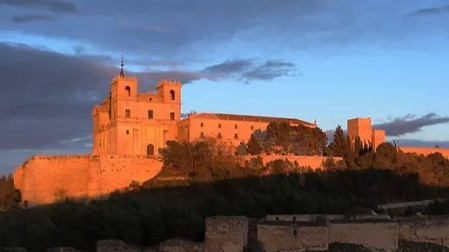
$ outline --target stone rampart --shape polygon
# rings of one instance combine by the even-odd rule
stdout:
[[[378,214],[372,215],[349,215],[351,216],[343,215],[331,215],[309,214],[302,214],[296,215],[267,215],[264,220],[281,221],[288,221],[311,222],[323,221],[330,220],[328,221],[338,220],[346,220],[344,219],[351,220],[386,220],[390,219],[390,215],[376,215]]]
[[[258,239],[263,245],[266,252],[289,251],[326,251],[328,248],[329,229],[327,223],[296,222],[290,221],[272,221],[267,220],[260,222],[257,226],[257,235]]]
[[[329,243],[342,243],[357,244],[373,250],[390,251],[395,251],[398,247],[398,223],[388,220],[370,220],[348,221],[344,220],[342,221],[331,221],[329,231]]]
[[[322,156],[307,156],[285,155],[279,155],[271,154],[269,155],[259,155],[262,159],[264,164],[266,164],[272,161],[280,159],[282,160],[286,160],[293,163],[296,162],[302,167],[309,167],[313,169],[316,169],[323,168],[322,164],[325,162],[328,157]],[[252,158],[256,158],[259,156],[255,155],[248,155],[246,156],[242,156],[242,158],[243,162],[251,160]],[[340,157],[334,157],[332,158],[336,161],[335,162],[342,160],[342,158]]]
[[[447,158],[449,158],[449,148],[445,148],[429,147],[414,147],[402,146],[398,148],[405,153],[415,153],[419,155],[424,155],[426,156],[430,154],[436,153],[440,153]]]
[[[180,239],[173,239],[162,242],[159,246],[159,252],[203,252],[205,251],[204,244],[202,243],[196,243],[188,240]]]
[[[399,239],[407,240],[416,242],[431,243],[447,246],[449,246],[449,216],[437,216],[432,217],[425,217],[403,218],[398,218],[399,235]]]
[[[130,185],[133,181],[141,183],[152,178],[160,172],[162,168],[162,162],[156,159],[143,156],[130,156],[108,155],[92,156],[94,155],[81,155],[77,156],[34,156],[17,168],[14,174],[14,185],[16,189],[20,190],[23,202],[27,201],[29,205],[44,204],[53,203],[66,198],[79,199],[88,198],[86,199],[102,197],[114,191],[124,189]]]
[[[247,244],[248,240],[248,219],[245,217],[229,217],[223,216],[221,217],[210,217],[205,220],[206,227],[205,238],[205,251],[210,252],[241,252]]]

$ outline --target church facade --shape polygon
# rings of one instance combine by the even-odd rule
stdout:
[[[92,112],[93,130],[93,144],[92,155],[99,155],[109,154],[114,155],[136,155],[157,156],[160,149],[165,147],[167,141],[193,141],[205,138],[213,138],[234,146],[248,141],[252,133],[256,130],[264,131],[270,122],[286,122],[293,126],[302,125],[309,127],[317,127],[316,124],[293,118],[285,118],[213,113],[191,113],[185,118],[181,119],[181,94],[182,86],[179,81],[163,80],[158,83],[154,92],[148,92],[138,93],[138,80],[134,77],[125,77],[123,70],[111,81],[109,97],[103,100],[101,104],[94,106]]]

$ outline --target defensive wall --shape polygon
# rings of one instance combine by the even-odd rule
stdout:
[[[250,160],[254,158],[261,157],[264,164],[266,164],[272,161],[277,160],[285,160],[293,163],[296,162],[298,163],[300,167],[309,167],[313,169],[316,169],[323,168],[323,164],[327,159],[329,157],[321,156],[306,156],[286,155],[271,154],[269,155],[251,155],[241,156],[242,158],[242,162],[245,162]],[[336,162],[344,159],[340,157],[334,157],[333,158]]]
[[[436,153],[440,153],[445,157],[449,159],[449,148],[445,148],[429,147],[414,147],[402,146],[398,148],[405,153],[415,153],[419,155],[424,155],[426,156],[430,154]]]
[[[257,226],[257,235],[258,239],[264,246],[265,252],[290,251],[324,251],[328,249],[329,241],[329,230],[328,225],[325,221],[321,223],[285,221],[279,221],[263,220]]]
[[[156,176],[162,170],[162,162],[155,158],[143,156],[103,155],[80,155],[76,156],[34,156],[29,159],[23,164],[17,168],[14,174],[14,188],[20,190],[23,203],[27,201],[29,205],[44,204],[52,203],[67,198],[79,199],[88,198],[96,198],[104,196],[114,191],[124,189],[129,186],[132,182],[142,183]]]
[[[364,246],[366,248],[374,250],[391,251],[396,251],[398,247],[398,224],[391,220],[370,220],[367,219],[363,220],[343,220],[331,221],[329,228],[329,243],[341,243],[356,244]]]
[[[361,245],[373,251],[397,251],[399,244],[399,240],[411,241],[421,243],[431,243],[445,246],[449,246],[449,216],[420,216],[391,219],[386,215],[360,215],[356,216],[334,215],[272,215],[258,221],[256,229],[257,236],[253,237],[247,235],[252,232],[249,228],[249,218],[239,216],[222,216],[210,217],[206,219],[205,241],[202,243],[176,238],[165,241],[156,246],[148,247],[139,247],[127,244],[118,240],[101,240],[97,242],[96,251],[101,252],[120,251],[125,252],[243,252],[248,243],[260,242],[266,252],[289,251],[303,252],[308,251],[327,251],[331,243],[339,243]],[[77,251],[72,248],[52,248],[47,251]],[[291,221],[293,217],[301,221]],[[23,249],[10,251],[27,251]],[[312,220],[311,222],[301,220]]]
[[[449,216],[437,216],[435,217],[425,217],[403,218],[398,218],[399,235],[399,239],[415,241],[415,242],[432,243],[438,244],[440,245],[449,246]]]

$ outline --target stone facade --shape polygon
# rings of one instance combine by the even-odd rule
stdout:
[[[350,140],[354,142],[356,138],[360,139],[362,143],[372,145],[374,151],[381,144],[385,142],[385,135],[386,135],[384,130],[378,130],[372,129],[371,118],[355,118],[347,121],[347,133],[350,139]]]
[[[138,93],[138,80],[134,77],[117,76],[112,80],[110,96],[102,102],[102,104],[94,107],[92,112],[93,126],[93,154],[136,155],[153,155],[157,154],[159,149],[165,146],[166,140],[178,140],[178,126],[181,116],[181,83],[178,81],[173,81],[163,80],[157,84],[156,92]]]
[[[196,243],[188,240],[180,239],[172,239],[162,242],[159,246],[159,252],[204,252],[205,248],[203,243]]]
[[[407,153],[415,153],[419,155],[424,155],[426,156],[430,154],[436,153],[440,153],[445,157],[449,159],[449,148],[429,147],[416,147],[400,146],[399,149],[404,152]]]
[[[362,245],[364,247],[378,251],[395,251],[398,247],[398,225],[396,222],[389,220],[342,220],[338,221],[331,221],[329,229],[329,243],[345,243]]]
[[[181,141],[195,141],[206,137],[220,139],[224,142],[229,143],[234,146],[238,145],[242,142],[247,142],[256,130],[264,131],[270,122],[285,122],[293,126],[303,125],[304,126],[314,128],[318,126],[315,124],[292,118],[282,118],[257,116],[212,113],[198,113],[200,114],[190,113],[188,117],[180,122],[179,135]]]
[[[439,216],[430,218],[426,217],[404,218],[398,218],[399,230],[399,239],[408,240],[416,242],[428,243],[432,243],[449,247],[449,216]]]
[[[248,219],[245,217],[210,217],[205,220],[206,225],[205,240],[206,252],[241,252],[248,243]]]
[[[329,229],[326,222],[321,223],[289,221],[274,221],[266,220],[260,222],[257,226],[257,238],[264,246],[265,252],[290,251],[295,251],[299,252],[304,251],[325,251],[328,249]]]
[[[30,205],[51,203],[68,198],[76,199],[93,198],[101,197],[114,191],[126,188],[133,182],[140,183],[144,182],[152,178],[160,172],[162,168],[162,162],[156,158],[144,156],[100,155],[83,155],[79,156],[35,156],[29,159],[20,167],[14,172],[14,182],[15,188],[20,190],[22,201],[27,201]]]

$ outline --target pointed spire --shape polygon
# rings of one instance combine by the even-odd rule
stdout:
[[[126,76],[124,76],[124,71],[123,66],[124,68],[123,58],[123,54],[122,56],[121,63],[120,67],[121,66],[120,74],[120,78],[121,76],[122,78]]]

